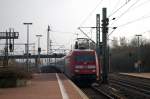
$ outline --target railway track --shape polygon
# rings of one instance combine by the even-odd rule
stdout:
[[[108,99],[106,96],[94,90],[92,90],[94,89],[90,87],[88,88],[81,88],[81,89],[89,98],[90,99]]]
[[[150,79],[148,79],[136,77],[126,75],[116,74],[113,74],[109,75],[109,83],[108,85],[104,85],[94,84],[91,86],[87,88],[81,88],[85,93],[86,94],[88,95],[90,99],[101,99],[99,98],[104,99],[150,99]]]
[[[120,95],[119,93],[118,95],[117,89],[116,91],[113,87],[112,89],[109,85],[103,85],[99,86],[99,84],[96,84],[96,83],[88,87],[85,87],[81,88],[84,93],[88,95],[87,96],[91,99],[125,99],[121,96]]]
[[[112,74],[110,75],[109,76],[109,81],[111,86],[121,91],[127,98],[132,99],[150,99],[150,80],[148,79],[140,78],[126,75],[116,74]]]
[[[93,89],[107,97],[107,99],[124,99],[124,96],[121,95],[118,91],[119,90],[115,90],[117,89],[110,87],[112,86],[107,85],[95,86],[93,85],[92,87]]]

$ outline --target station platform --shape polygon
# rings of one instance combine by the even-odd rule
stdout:
[[[88,98],[81,90],[62,74],[60,72],[59,74],[55,73],[47,73],[43,74],[34,74],[34,77],[28,85],[24,87],[10,88],[8,88],[0,89],[0,99],[88,99]]]
[[[150,79],[150,73],[120,73],[120,74],[133,76],[138,77]]]

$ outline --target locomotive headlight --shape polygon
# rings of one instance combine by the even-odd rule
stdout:
[[[79,72],[79,70],[75,70],[75,72]]]
[[[96,70],[92,70],[92,72],[96,72]]]
[[[95,69],[97,67],[94,65],[88,65],[88,69]]]
[[[82,69],[83,67],[84,66],[78,65],[74,67],[77,69]]]

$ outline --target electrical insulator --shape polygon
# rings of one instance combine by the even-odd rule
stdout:
[[[102,26],[104,27],[109,25],[109,18],[104,19],[106,20],[102,20]]]
[[[107,27],[109,24],[109,18],[106,18],[105,22]]]
[[[108,33],[108,27],[106,27],[105,31],[106,29],[106,33]]]
[[[105,21],[103,19],[102,21],[102,25],[104,28],[105,24]]]

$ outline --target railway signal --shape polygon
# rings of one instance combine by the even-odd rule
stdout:
[[[5,39],[6,40],[5,49],[4,47],[5,52],[5,56],[3,62],[3,66],[8,66],[8,52],[10,49],[10,52],[13,52],[14,48],[14,39],[18,39],[19,35],[19,32],[15,32],[13,31],[15,30],[11,31],[12,30],[10,27],[9,32],[8,31],[4,32],[0,32],[0,39]],[[8,47],[9,45],[9,49],[8,51]],[[9,41],[8,42],[8,40],[9,40]]]

